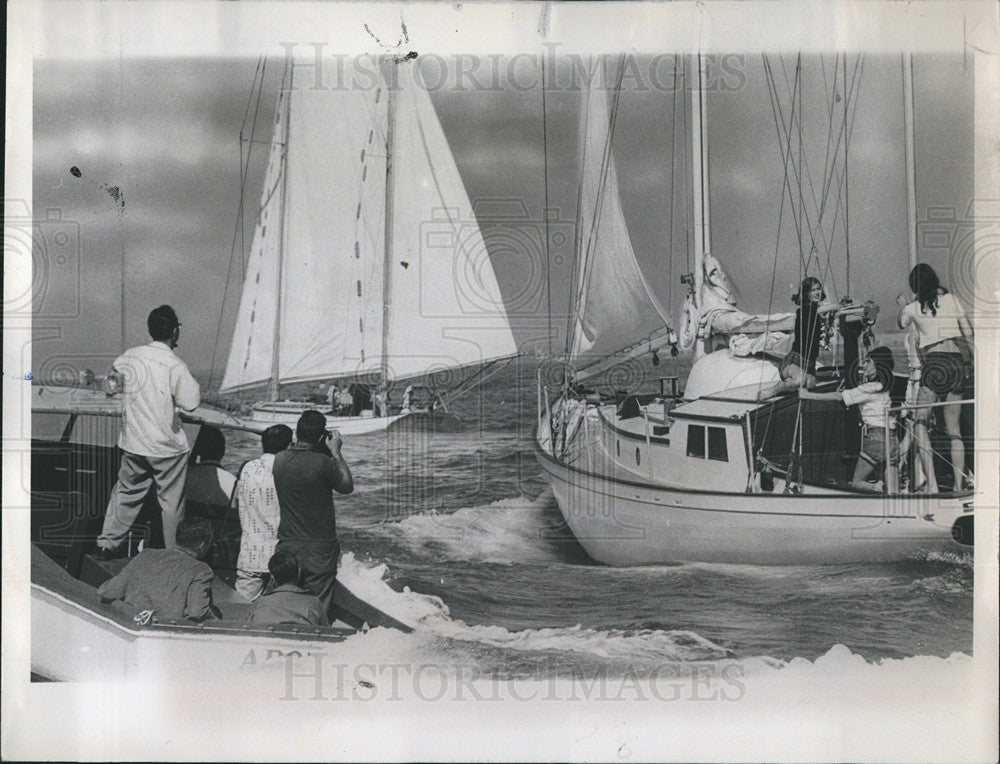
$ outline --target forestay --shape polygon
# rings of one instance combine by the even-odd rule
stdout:
[[[580,366],[580,356],[596,360],[641,342],[669,324],[667,312],[643,274],[636,259],[622,210],[617,174],[612,151],[613,113],[609,110],[602,65],[597,65],[583,108],[581,122],[583,151],[579,214],[580,236],[578,243],[579,263],[575,320],[572,334],[571,357],[576,367]]]

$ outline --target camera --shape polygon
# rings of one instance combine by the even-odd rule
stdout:
[[[31,269],[30,283],[23,288],[10,290],[4,301],[5,319],[17,318],[54,319],[77,318],[81,312],[81,239],[79,222],[63,219],[60,209],[47,209],[43,216],[31,216],[26,200],[4,199],[4,270]]]

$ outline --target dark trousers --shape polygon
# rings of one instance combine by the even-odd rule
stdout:
[[[338,559],[340,554],[339,541],[279,540],[275,550],[289,550],[295,554],[302,570],[302,586],[317,596],[323,604],[330,622],[333,623],[336,618],[333,598],[336,580]]]

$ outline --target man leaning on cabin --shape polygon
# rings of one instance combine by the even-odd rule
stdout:
[[[103,602],[123,600],[133,616],[141,616],[143,621],[171,619],[176,620],[184,619],[196,621],[221,616],[212,604],[213,571],[203,560],[211,546],[213,534],[210,522],[202,517],[181,520],[176,529],[175,543],[168,549],[145,549],[132,559],[119,574],[101,585],[98,592]]]
[[[127,350],[113,363],[113,371],[123,380],[123,407],[119,446],[123,452],[117,482],[111,494],[101,533],[96,543],[103,557],[112,557],[121,548],[151,486],[155,488],[162,515],[164,543],[169,550],[174,547],[177,528],[183,512],[187,463],[189,447],[177,410],[192,411],[200,405],[200,389],[186,365],[175,353],[181,325],[174,310],[167,304],[150,311],[146,324],[153,342]]]
[[[333,597],[340,549],[336,531],[333,492],[348,494],[353,491],[353,476],[341,453],[342,439],[336,429],[331,436],[326,433],[326,417],[318,411],[308,409],[298,419],[296,431],[297,442],[275,456],[272,471],[280,512],[276,551],[287,550],[294,554],[302,568],[302,585],[322,600],[330,622],[335,620]],[[322,453],[323,446],[328,444],[330,456]]]

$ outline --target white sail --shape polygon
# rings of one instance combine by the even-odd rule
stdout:
[[[259,216],[256,223],[243,291],[221,388],[223,392],[242,389],[265,382],[271,377],[275,322],[277,318],[277,302],[280,250],[284,139],[287,110],[285,106],[286,93],[282,92],[278,99],[272,141],[261,199]]]
[[[416,62],[403,62],[397,66],[399,89],[392,94],[397,100],[393,135],[392,166],[394,191],[391,251],[388,258],[388,311],[387,354],[389,379],[406,378],[436,370],[476,364],[516,354],[516,348],[492,265],[459,171],[427,91],[416,80]]]
[[[380,369],[382,336],[382,288],[384,221],[386,90],[381,86],[367,91],[340,89],[313,91],[304,84],[292,93],[287,166],[288,173],[283,264],[279,376],[281,383],[355,375]]]
[[[278,338],[278,374],[280,383],[349,377],[384,370],[390,380],[512,356],[516,348],[491,263],[458,170],[427,92],[412,80],[413,62],[395,65],[400,84],[390,94],[381,76],[375,89],[310,89],[314,73],[308,70],[290,94],[287,151],[283,151],[283,99],[280,105],[257,229],[222,392],[264,383],[272,375],[275,334]],[[390,252],[386,247],[386,141],[391,141],[393,188]],[[388,98],[396,99],[393,135],[388,135]],[[281,265],[280,310],[278,299],[278,261]],[[275,313],[280,313],[280,325],[275,333]],[[337,81],[334,72],[325,81]]]
[[[581,227],[578,244],[579,248],[578,296],[571,353],[573,359],[583,354],[596,358],[603,357],[639,342],[668,324],[666,312],[640,269],[633,250],[622,211],[617,174],[610,144],[611,124],[602,66],[598,65],[583,106],[581,125],[584,129],[582,175],[578,220]]]

